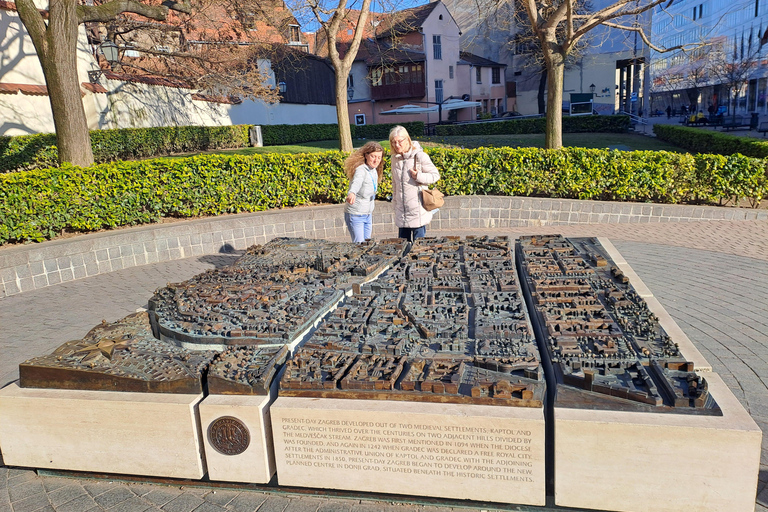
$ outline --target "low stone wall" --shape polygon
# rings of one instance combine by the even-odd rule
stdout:
[[[323,205],[208,218],[142,226],[89,234],[41,243],[0,248],[0,298],[64,282],[140,265],[244,249],[255,244],[263,244],[276,237],[298,237],[349,240],[343,217],[343,205]],[[434,216],[430,230],[458,230],[578,224],[676,222],[729,220],[768,220],[768,211],[736,208],[638,203],[624,203],[497,196],[447,196],[445,206]],[[396,235],[392,204],[377,201],[374,217],[374,234],[377,239]]]

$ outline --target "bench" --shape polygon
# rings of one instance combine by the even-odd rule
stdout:
[[[757,131],[763,134],[763,137],[765,137],[765,135],[768,131],[768,122],[764,121],[762,122],[761,122]]]
[[[744,123],[742,116],[737,116],[733,117],[724,117],[721,127],[725,130],[735,129],[745,127],[750,127],[749,123]]]

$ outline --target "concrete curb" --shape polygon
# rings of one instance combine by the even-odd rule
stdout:
[[[65,282],[141,265],[244,249],[255,244],[263,244],[276,237],[343,238],[348,237],[343,218],[343,205],[321,205],[215,217],[162,224],[156,224],[96,233],[41,243],[0,248],[0,298],[38,289]],[[582,224],[611,224],[708,221],[768,220],[768,211],[738,208],[640,203],[626,203],[499,196],[448,196],[444,206],[434,217],[429,228],[437,230],[481,229]],[[374,233],[396,233],[391,203],[377,202],[374,217]]]

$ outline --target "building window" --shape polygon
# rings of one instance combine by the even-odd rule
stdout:
[[[454,68],[453,66],[449,66],[449,79],[454,79]]]
[[[295,25],[290,25],[289,28],[289,38],[290,38],[289,42],[292,43],[300,43],[300,39],[299,26]]]
[[[435,80],[435,100],[438,104],[443,102],[443,80]]]
[[[482,69],[481,67],[477,67],[475,68],[476,74],[476,83],[481,84],[482,82]]]
[[[433,56],[435,60],[442,60],[441,45],[441,35],[433,35]]]
[[[493,67],[492,70],[492,84],[500,84],[500,68],[498,67]]]
[[[347,87],[350,88],[354,88],[354,78],[352,74],[350,73],[348,76],[347,83]]]

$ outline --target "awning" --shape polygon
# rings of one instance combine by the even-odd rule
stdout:
[[[466,101],[459,99],[450,99],[443,102],[442,106],[442,110],[453,110],[465,108],[476,107],[480,107],[482,103],[475,101]]]
[[[404,105],[399,107],[392,110],[379,112],[383,115],[406,115],[410,114],[433,113],[438,113],[438,105],[430,106]]]
[[[482,106],[480,102],[466,101],[459,99],[449,99],[444,101],[441,106],[435,105],[427,105],[423,106],[417,105],[404,105],[394,109],[380,112],[383,115],[402,115],[428,113],[438,113],[441,107],[442,111],[455,110],[465,108],[478,107]]]

